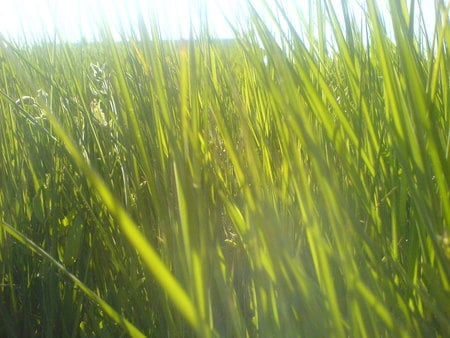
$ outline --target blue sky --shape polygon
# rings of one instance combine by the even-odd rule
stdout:
[[[55,27],[63,38],[76,41],[82,36],[89,38],[95,35],[95,22],[99,20],[105,20],[113,31],[119,32],[122,26],[126,28],[132,27],[137,20],[138,15],[142,14],[147,19],[154,16],[158,19],[160,27],[165,37],[176,38],[189,36],[190,18],[194,18],[193,22],[194,26],[199,24],[198,20],[194,20],[200,7],[206,12],[209,22],[209,27],[216,36],[224,38],[233,36],[224,16],[228,17],[232,21],[236,21],[239,17],[245,18],[246,12],[243,0],[15,0],[0,0],[0,33],[6,37],[16,40],[21,40],[25,35],[30,42],[41,37],[52,37]],[[281,0],[297,21],[299,12],[306,16],[308,12],[307,5],[309,0]],[[264,0],[250,0],[259,11],[264,12],[262,2]],[[433,6],[425,6],[425,10],[432,10]],[[359,0],[346,0],[350,3],[355,3]],[[432,0],[424,0],[431,4]],[[379,0],[378,4],[386,1]]]

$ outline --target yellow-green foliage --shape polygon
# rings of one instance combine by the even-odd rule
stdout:
[[[246,27],[231,40],[221,42],[203,31],[187,41],[165,41],[143,25],[127,39],[116,43],[106,28],[100,41],[76,44],[49,41],[19,46],[0,39],[0,336],[64,336],[243,337],[442,337],[450,335],[450,211],[449,46],[448,7],[436,0],[437,27],[424,38],[423,27],[409,17],[406,1],[389,1],[393,31],[390,39],[375,1],[367,0],[365,25],[361,28],[344,7],[344,21],[338,19],[336,3],[325,0],[316,2],[319,20],[299,24],[288,20],[282,8],[269,24],[254,10]],[[410,1],[417,16],[422,17],[417,1]]]

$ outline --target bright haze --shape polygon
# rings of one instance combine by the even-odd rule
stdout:
[[[148,23],[155,19],[158,23],[162,35],[167,38],[189,38],[189,27],[191,26],[199,28],[202,16],[208,18],[208,25],[214,35],[225,38],[234,35],[225,18],[234,22],[243,15],[243,1],[238,0],[217,1],[213,0],[71,0],[0,0],[0,33],[5,37],[17,40],[25,39],[30,40],[45,38],[52,38],[56,30],[60,37],[66,40],[76,41],[82,38],[91,39],[97,36],[99,23],[106,23],[111,29],[113,33],[118,35],[136,27],[140,16]],[[260,0],[254,1],[256,7],[261,7]]]
[[[111,30],[116,39],[120,39],[123,33],[128,34],[130,30],[137,30],[139,18],[143,18],[147,24],[156,19],[163,38],[179,39],[190,37],[190,26],[198,31],[206,16],[208,28],[213,36],[220,38],[229,38],[234,35],[229,26],[229,21],[238,28],[238,23],[243,23],[248,17],[248,8],[245,0],[15,0],[0,0],[0,34],[6,38],[19,42],[58,38],[75,42],[84,39],[91,40],[99,37],[98,27],[100,23],[105,23]],[[307,5],[315,0],[279,0],[293,22],[297,22],[301,18],[307,19],[311,13]],[[270,11],[275,13],[275,0],[249,0],[253,7],[264,17],[268,17]],[[425,15],[428,29],[432,29],[434,20],[432,16],[433,6],[424,6]],[[358,3],[366,1],[352,0],[346,1],[357,17],[362,15]],[[376,3],[386,12],[386,0],[380,0]],[[339,16],[340,1],[336,1],[336,6]],[[361,22],[360,18],[355,22]]]

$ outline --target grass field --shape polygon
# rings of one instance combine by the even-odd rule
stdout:
[[[436,30],[426,31],[423,22],[408,16],[413,7],[418,18],[423,18],[417,1],[390,1],[391,15],[382,17],[374,1],[367,0],[366,22],[361,26],[344,7],[344,20],[337,20],[335,2],[324,0],[316,4],[317,17],[302,23],[287,22],[282,11],[269,23],[255,12],[232,40],[217,40],[205,30],[194,33],[188,41],[164,41],[156,28],[143,26],[118,43],[105,27],[99,42],[57,43],[51,39],[20,45],[1,39],[0,48],[0,337],[141,337],[450,337],[450,87],[450,52],[449,3],[436,1]],[[387,32],[387,21],[394,26],[392,34]]]

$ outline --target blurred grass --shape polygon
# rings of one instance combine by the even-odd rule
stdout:
[[[408,337],[412,336],[443,337],[450,334],[449,160],[448,4],[436,0],[437,23],[433,33],[425,30],[420,2],[389,1],[390,17],[382,17],[375,1],[367,0],[366,25],[360,26],[343,0],[344,21],[338,19],[341,7],[329,1],[318,1],[313,8],[319,21],[311,17],[302,23],[304,35],[281,5],[273,15],[256,11],[249,2],[251,19],[233,40],[219,41],[209,34],[206,27],[185,41],[163,41],[156,25],[149,29],[142,21],[135,32],[118,43],[104,26],[100,42],[75,44],[48,41],[20,46],[4,39],[0,40],[0,155],[0,336],[121,336],[188,337],[192,336],[255,337],[297,336],[314,337]],[[392,37],[385,24],[392,21]],[[414,7],[418,20],[409,15]]]

